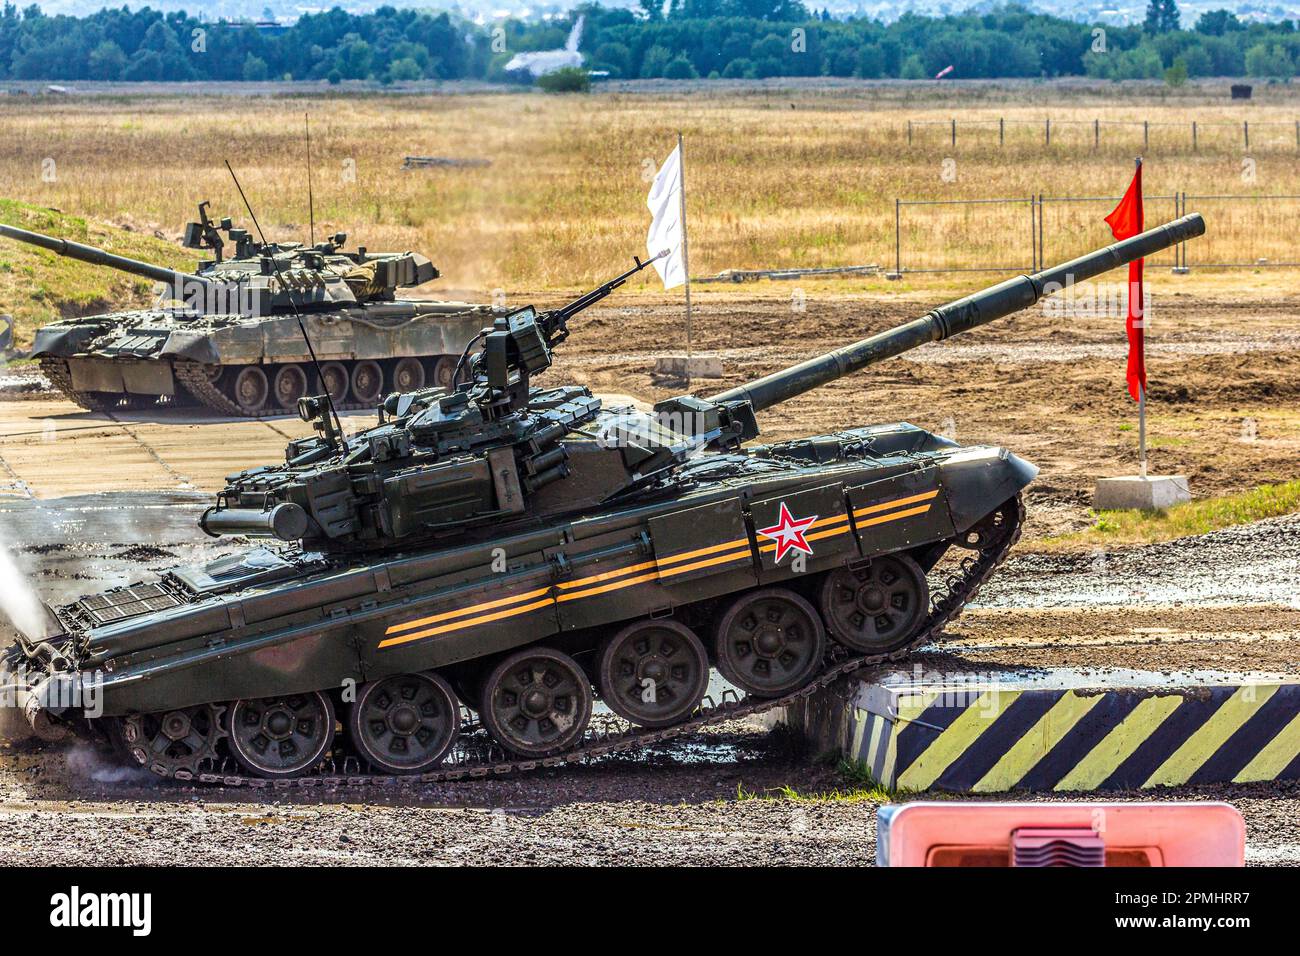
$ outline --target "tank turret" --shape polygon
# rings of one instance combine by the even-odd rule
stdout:
[[[539,313],[531,306],[501,317],[479,333],[480,351],[462,357],[469,378],[456,389],[389,395],[380,410],[381,424],[345,440],[325,432],[330,422],[318,402],[302,417],[316,421],[322,436],[290,444],[285,465],[235,475],[203,522],[208,533],[276,536],[275,528],[301,528],[305,546],[329,550],[382,549],[461,531],[470,526],[528,516],[530,521],[665,490],[691,478],[700,452],[733,452],[759,434],[756,413],[804,392],[905,351],[970,330],[1029,307],[1045,295],[1204,233],[1203,218],[1194,214],[1033,275],[1020,276],[931,311],[926,316],[710,398],[682,396],[657,403],[654,417],[628,409],[605,410],[585,387],[532,388],[531,379],[551,365],[551,350],[568,336],[568,319],[601,299],[649,263],[638,260],[635,268],[561,309]],[[271,512],[287,503],[310,518],[299,523],[270,519]]]
[[[348,236],[341,232],[318,244],[307,246],[294,242],[259,243],[227,217],[215,225],[208,216],[206,202],[199,205],[199,221],[188,223],[183,243],[187,248],[212,250],[214,257],[200,262],[195,273],[187,273],[116,255],[99,248],[0,224],[0,236],[44,248],[59,255],[150,279],[164,286],[159,299],[184,304],[189,314],[257,316],[333,310],[370,302],[392,301],[398,288],[414,288],[440,276],[428,258],[415,253],[372,252],[362,247],[354,252],[342,251]],[[234,256],[223,255],[228,244],[234,245]]]

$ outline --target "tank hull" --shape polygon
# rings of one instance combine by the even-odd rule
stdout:
[[[83,407],[99,409],[156,403],[205,404],[227,414],[252,415],[291,409],[302,386],[316,388],[309,355],[295,315],[277,315],[259,318],[203,315],[181,311],[144,311],[96,316],[57,323],[37,331],[32,349],[54,385]],[[412,388],[411,375],[416,375],[416,386],[446,379],[464,348],[491,318],[491,308],[460,302],[393,301],[371,304],[303,317],[319,361],[340,367],[347,381],[337,404],[341,407],[373,407],[374,393]],[[379,368],[362,390],[355,379],[358,362],[373,362]],[[276,377],[288,366],[290,379],[301,369],[300,388],[275,389]],[[239,374],[246,369],[256,369],[239,382]],[[404,364],[398,382],[398,365],[405,359],[413,360]],[[248,392],[249,377],[258,388]]]
[[[871,438],[879,453],[865,460],[820,459],[816,441],[774,447],[783,465],[759,481],[717,483],[665,501],[598,513],[541,529],[498,528],[491,537],[349,565],[301,554],[284,557],[260,550],[213,565],[166,573],[160,592],[108,591],[106,611],[92,612],[85,600],[60,611],[64,623],[82,633],[81,679],[95,682],[101,713],[107,717],[279,694],[334,690],[392,675],[469,666],[542,641],[581,658],[623,622],[670,615],[707,620],[718,603],[749,591],[776,586],[812,593],[827,572],[900,552],[929,562],[1029,482],[1037,469],[1000,448],[961,448],[912,426],[896,425],[829,435],[838,441]],[[795,523],[814,519],[804,534],[809,553],[781,554],[771,531],[787,513]],[[171,606],[135,614],[151,601]]]

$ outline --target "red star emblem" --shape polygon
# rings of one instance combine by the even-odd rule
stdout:
[[[794,550],[810,555],[814,553],[804,534],[818,519],[817,515],[797,520],[792,517],[785,503],[781,501],[778,524],[767,528],[757,529],[757,533],[775,541],[777,545],[774,563],[778,564],[789,550]]]

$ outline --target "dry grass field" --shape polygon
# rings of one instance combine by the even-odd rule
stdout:
[[[568,290],[613,273],[644,246],[647,180],[681,129],[685,134],[693,274],[736,268],[809,267],[892,262],[895,197],[934,200],[1000,197],[1118,196],[1143,145],[1143,122],[1151,122],[1146,177],[1150,222],[1173,214],[1172,193],[1300,195],[1296,129],[1300,98],[1292,87],[1259,87],[1253,103],[1231,105],[1224,82],[1176,91],[1145,84],[976,84],[947,87],[897,84],[717,90],[702,84],[558,97],[527,93],[340,97],[10,97],[0,118],[0,195],[77,215],[175,239],[199,200],[211,199],[216,213],[245,218],[222,161],[234,164],[270,236],[307,238],[303,118],[312,115],[317,233],[343,229],[369,248],[410,248],[427,252],[445,273],[444,287],[466,292]],[[988,264],[1023,270],[1030,265],[1028,206],[906,207],[902,218],[905,268]],[[1298,201],[1233,203],[1207,199],[1188,203],[1208,215],[1212,234],[1195,249],[1193,262],[1292,259]],[[1060,260],[1105,239],[1105,202],[1046,206],[1046,260]],[[951,275],[887,285],[881,280],[836,281],[826,293],[972,287],[976,279]],[[18,313],[25,326],[60,305],[54,301],[28,302],[23,283],[0,284],[0,310]],[[491,167],[401,171],[407,154],[490,158]],[[1279,271],[1194,281],[1256,285],[1292,281]],[[1250,151],[1243,149],[1242,121],[1252,123]],[[1,244],[0,269],[15,256],[9,243]],[[1101,147],[1094,147],[1093,119],[1101,119]],[[1198,151],[1191,151],[1191,123],[1198,122]],[[999,145],[998,119],[1005,119],[1005,145]],[[960,123],[955,148],[947,121]]]

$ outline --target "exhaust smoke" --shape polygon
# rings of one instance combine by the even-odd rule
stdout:
[[[7,547],[0,543],[0,610],[16,629],[31,641],[36,642],[44,640],[48,635],[48,621],[43,604],[27,576],[20,568],[17,561]]]
[[[18,631],[31,641],[38,642],[48,637],[49,622],[39,597],[31,583],[8,548],[0,543],[0,611]],[[33,732],[19,706],[0,706],[0,741],[14,742],[33,738]],[[7,686],[16,680],[15,676],[0,666],[0,685],[6,685],[4,689],[13,690]],[[14,693],[7,693],[2,697],[5,703],[16,701]],[[0,641],[0,650],[11,642],[7,638]]]

